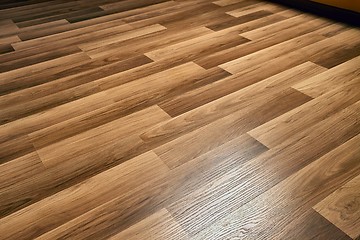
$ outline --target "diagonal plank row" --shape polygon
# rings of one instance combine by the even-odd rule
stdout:
[[[98,0],[91,1],[31,0],[27,1],[2,1],[0,8],[0,239],[202,239],[360,239],[360,218],[360,29],[305,13],[269,1],[251,0]]]

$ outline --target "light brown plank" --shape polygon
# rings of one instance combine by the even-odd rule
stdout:
[[[41,160],[36,152],[32,152],[30,153],[18,158],[0,165],[0,189],[2,189],[11,186],[11,185],[21,181],[24,179],[29,178],[34,175],[45,170],[45,168]]]
[[[176,44],[157,50],[146,53],[145,55],[155,61],[165,60],[169,60],[174,61],[178,59],[185,60],[192,60],[196,56],[206,53],[210,51],[211,52],[247,42],[248,40],[239,36],[239,35],[232,33],[228,33],[226,34],[217,32],[209,34],[193,39]]]
[[[360,212],[359,208],[360,200],[360,173],[359,175],[338,189],[330,195],[320,202],[313,207],[317,212],[323,216],[352,238],[355,239],[360,236]]]
[[[149,217],[136,224],[122,232],[108,239],[115,240],[127,239],[131,240],[152,239],[164,240],[173,239],[177,239],[182,240],[189,239],[186,234],[177,223],[166,209],[162,209]]]
[[[296,84],[292,87],[312,97],[317,97],[329,91],[330,91],[336,87],[341,86],[351,81],[359,81],[360,71],[360,57],[353,58],[355,59],[350,60],[323,73],[315,77],[307,79],[304,81]]]
[[[312,125],[333,114],[360,100],[360,81],[358,81],[335,89],[293,110],[288,112],[281,116],[262,125],[257,128],[247,132],[256,139],[268,147],[272,148],[285,141],[293,135],[300,133],[304,129],[306,129]]]
[[[304,59],[304,53],[308,51],[315,52],[313,51],[319,52],[326,47],[326,42],[329,46],[332,41],[322,36],[313,33],[309,33],[273,46],[256,52],[234,60],[220,65],[220,67],[233,74],[249,71],[254,68],[258,68],[258,64],[260,66],[265,62],[267,62],[269,68],[269,61],[272,61],[281,59],[284,64],[286,64],[294,59]],[[270,69],[274,69],[279,64],[274,64]]]
[[[165,30],[167,28],[159,24],[155,24],[157,25],[153,25],[146,27],[142,28],[133,30],[132,31],[128,31],[125,33],[121,33],[117,35],[115,34],[107,38],[102,37],[101,39],[87,42],[88,43],[80,44],[79,46],[82,50],[87,51],[95,49],[99,47],[100,47],[114,43],[119,42],[146,35],[152,33]]]
[[[190,29],[185,32],[180,32],[173,30],[169,30],[154,32],[154,33],[138,37],[121,42],[118,42],[87,51],[88,55],[93,58],[121,58],[137,54],[155,50],[163,47],[187,40],[193,38],[214,32],[206,27],[197,27],[199,28]],[[126,44],[126,50],[124,47]]]
[[[333,31],[333,28],[328,28],[324,27],[324,22],[317,19],[304,23],[300,23],[292,28],[287,28],[280,31],[272,32],[262,38],[251,41],[242,45],[237,46],[230,48],[196,59],[195,62],[204,67],[204,68],[208,68],[219,65],[256,52],[287,41],[309,33],[313,32],[313,34],[327,33]],[[243,30],[245,33],[249,30],[249,26],[244,24],[239,26],[243,26]],[[260,20],[264,19],[266,23],[271,21],[271,19],[262,18]],[[274,17],[272,15],[268,17]],[[250,31],[252,29],[250,26]],[[256,21],[250,22],[252,23]]]
[[[113,20],[115,21],[106,22],[102,24],[94,25],[77,29],[70,30],[68,26],[61,26],[44,30],[39,32],[45,32],[45,36],[41,36],[36,38],[27,37],[31,39],[18,43],[14,43],[13,46],[16,50],[20,50],[37,47],[40,43],[45,46],[48,45],[52,45],[55,40],[57,43],[56,47],[68,46],[69,44],[73,44],[80,43],[83,41],[88,41],[89,39],[93,39],[97,37],[103,37],[110,36],[114,34],[119,33],[133,29],[132,27],[120,20]],[[64,32],[57,33],[52,35],[50,31],[55,31],[64,30]],[[73,24],[69,26],[74,26]]]
[[[248,15],[248,14],[260,11],[265,11],[274,12],[272,13],[279,11],[284,10],[284,7],[280,7],[279,5],[271,4],[266,4],[261,3],[257,4],[253,4],[249,6],[242,8],[234,10],[227,12],[226,13],[234,17],[236,17],[238,18],[242,16]]]
[[[125,149],[131,148],[130,143],[128,147],[126,147],[125,142],[118,140],[120,139],[135,135],[138,135],[151,126],[169,119],[170,117],[158,107],[154,106],[146,109],[113,121],[71,137],[42,148],[37,151],[45,166],[49,167],[67,161],[77,162],[78,161],[87,161],[87,159],[102,159],[103,162],[106,158],[110,162],[119,158],[122,153],[126,152]],[[48,145],[45,143],[48,141],[52,142],[49,135],[46,135],[46,130],[29,135],[31,140],[37,148]],[[55,134],[62,134],[60,131]]]

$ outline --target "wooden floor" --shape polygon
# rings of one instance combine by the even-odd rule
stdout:
[[[230,239],[360,239],[360,29],[261,0],[74,0],[30,1],[2,1],[0,19],[0,239],[123,239],[127,240]]]

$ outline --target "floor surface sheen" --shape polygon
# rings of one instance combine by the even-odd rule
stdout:
[[[5,1],[0,6],[0,239],[102,239],[139,240],[306,239],[332,240],[360,239],[360,29],[261,0],[82,0],[75,1],[53,0]]]

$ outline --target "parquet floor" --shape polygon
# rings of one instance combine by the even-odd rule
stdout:
[[[265,1],[255,0],[74,0],[30,1],[2,1],[0,18],[0,239],[122,239],[126,240],[231,239],[360,239],[360,29]]]

